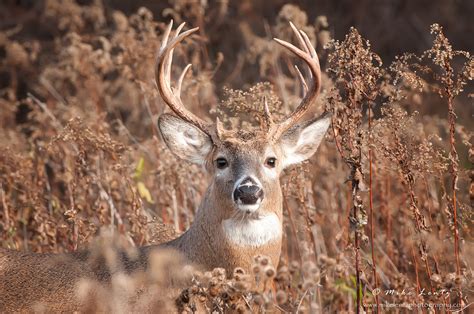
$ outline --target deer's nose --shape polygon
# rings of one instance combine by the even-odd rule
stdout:
[[[248,177],[241,182],[234,191],[234,201],[239,204],[248,205],[253,205],[260,201],[263,197],[263,191],[261,188],[252,178]]]

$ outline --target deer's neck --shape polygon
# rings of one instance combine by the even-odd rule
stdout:
[[[271,210],[264,208],[258,217],[247,219],[226,217],[223,213],[230,212],[225,208],[212,207],[211,204],[217,204],[210,196],[216,194],[209,191],[196,215],[195,220],[189,230],[178,238],[167,244],[181,251],[191,262],[204,266],[207,270],[217,267],[224,267],[229,273],[236,267],[241,267],[250,270],[254,255],[265,255],[271,258],[273,265],[277,266],[281,250],[282,226],[281,193],[271,202],[266,206],[272,206]]]

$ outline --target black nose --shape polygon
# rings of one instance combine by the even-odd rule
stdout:
[[[252,179],[248,177],[241,182],[234,192],[234,202],[240,202],[245,205],[252,205],[256,204],[258,200],[263,198],[263,191],[259,185]]]

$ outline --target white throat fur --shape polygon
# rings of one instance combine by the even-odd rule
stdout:
[[[223,221],[222,226],[226,238],[232,243],[241,246],[245,246],[258,247],[269,243],[281,237],[282,233],[282,228],[281,221],[275,213],[271,213],[254,219],[246,219],[242,220],[237,218],[235,219],[231,218]]]

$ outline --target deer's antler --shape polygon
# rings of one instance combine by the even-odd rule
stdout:
[[[321,83],[321,72],[319,60],[315,50],[306,33],[301,30],[297,30],[295,26],[290,21],[290,26],[298,39],[301,49],[288,42],[275,38],[274,40],[289,50],[304,61],[309,66],[311,77],[311,81],[308,85],[297,66],[295,65],[296,70],[298,73],[303,89],[306,93],[301,102],[293,112],[278,123],[273,123],[268,129],[271,137],[275,139],[279,138],[282,134],[292,126],[303,116],[310,106],[317,98],[319,94]],[[266,104],[265,114],[268,115],[268,109]],[[270,121],[267,117],[265,120]]]
[[[185,67],[178,80],[177,88],[173,88],[171,85],[171,67],[173,56],[173,49],[181,42],[199,29],[198,27],[191,29],[179,34],[185,24],[185,23],[180,24],[177,29],[172,40],[168,42],[173,24],[171,20],[164,34],[161,46],[156,60],[155,77],[156,83],[161,96],[164,101],[177,116],[194,125],[210,136],[213,134],[212,129],[212,125],[201,119],[185,108],[180,97],[182,83],[185,76],[191,65],[190,63]]]

